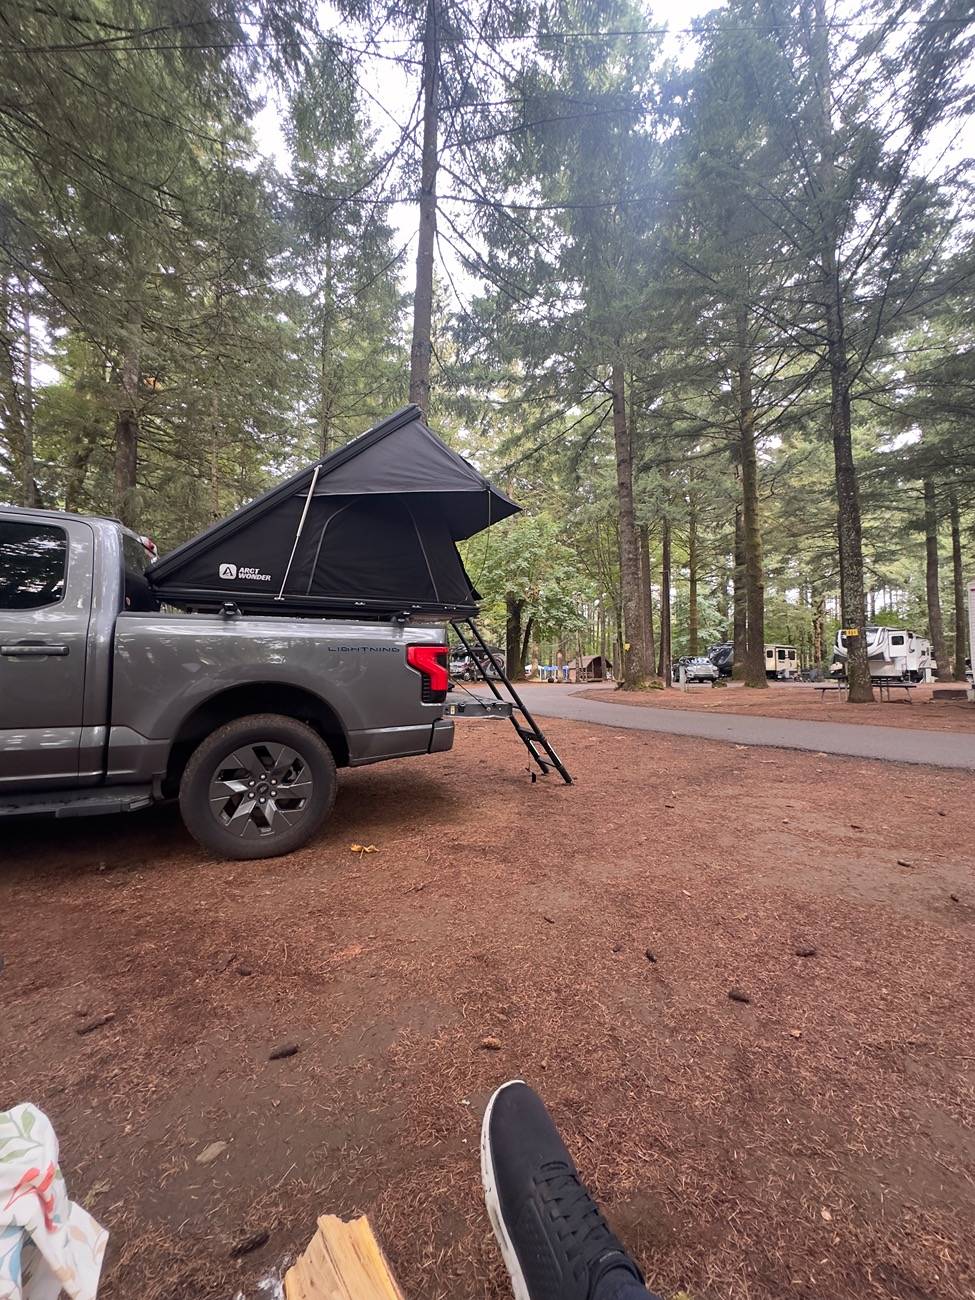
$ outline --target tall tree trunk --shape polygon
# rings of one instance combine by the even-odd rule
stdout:
[[[114,510],[117,518],[130,527],[135,525],[138,516],[137,485],[138,454],[140,433],[139,392],[141,353],[141,310],[134,302],[130,309],[126,334],[123,343],[121,370],[121,405],[116,417],[115,457],[114,462]]]
[[[653,669],[656,661],[656,650],[652,595],[652,564],[650,552],[650,544],[649,525],[643,524],[639,527],[642,594],[645,599],[644,627],[647,650],[647,662]]]
[[[525,625],[521,646],[521,653],[516,666],[518,670],[517,677],[512,673],[510,664],[508,668],[508,674],[511,679],[523,680],[525,662],[528,657],[530,641],[534,625],[534,616],[529,616]]]
[[[689,490],[688,499],[689,514],[688,519],[688,562],[689,584],[688,633],[688,651],[691,656],[696,656],[700,653],[699,640],[698,578],[699,553],[698,544],[697,502],[693,490]]]
[[[22,281],[21,307],[23,347],[22,352],[22,397],[21,406],[22,424],[21,479],[20,488],[22,505],[31,507],[39,504],[35,472],[33,364],[33,340],[31,320],[31,297],[29,283]]]
[[[616,360],[611,369],[612,407],[617,476],[621,594],[623,611],[623,659],[620,685],[627,689],[644,688],[653,675],[652,668],[647,661],[647,648],[644,633],[644,605],[641,593],[641,571],[639,535],[635,519],[631,437],[626,415],[624,372],[621,362]]]
[[[764,563],[759,508],[757,459],[751,349],[748,337],[748,320],[746,306],[740,304],[736,311],[737,363],[743,534],[745,565],[746,615],[745,665],[743,677],[746,687],[767,688],[764,645]]]
[[[814,665],[818,667],[822,666],[825,656],[824,632],[825,628],[825,596],[822,591],[814,588],[812,598],[812,656]]]
[[[524,606],[524,600],[509,593],[505,596],[506,612],[506,664],[508,677],[512,680],[523,680],[522,639],[522,614]]]
[[[939,680],[951,680],[951,671],[945,638],[940,595],[940,583],[937,506],[935,485],[932,479],[926,478],[923,482],[926,561],[926,591],[929,633],[937,666],[936,675]]]
[[[659,673],[665,685],[670,686],[672,682],[671,655],[671,527],[669,518],[665,515],[661,521],[661,589],[660,598]]]
[[[221,519],[220,500],[220,462],[219,391],[215,382],[210,395],[210,516],[213,521]]]
[[[649,684],[655,684],[655,644],[651,589],[652,585],[651,574],[649,526],[645,523],[639,525],[639,546],[641,605],[641,623],[644,646],[644,660],[648,670]],[[637,444],[636,414],[637,407],[633,397],[634,382],[631,374],[629,384],[630,398],[628,410],[629,440],[631,459]]]
[[[830,418],[837,496],[837,521],[840,579],[841,621],[846,631],[848,699],[852,703],[873,702],[866,639],[866,617],[862,544],[862,526],[857,475],[852,444],[852,416],[848,349],[845,331],[844,295],[837,250],[840,242],[834,200],[836,189],[830,55],[825,0],[814,0],[816,21],[815,70],[819,96],[820,160],[819,173],[820,271],[831,393]]]
[[[746,552],[743,513],[740,505],[736,505],[735,512],[733,598],[733,629],[732,634],[733,652],[732,678],[736,680],[744,680],[747,636]]]
[[[967,617],[961,543],[960,514],[956,487],[952,486],[949,489],[949,506],[951,533],[954,622],[954,676],[957,681],[965,681],[965,665],[967,641]]]
[[[862,545],[862,529],[857,476],[852,447],[851,402],[848,359],[843,320],[842,295],[834,246],[824,247],[824,291],[828,295],[827,328],[831,390],[831,426],[838,505],[837,516],[839,551],[841,619],[847,634],[847,672],[849,684],[848,700],[853,703],[870,702],[873,698],[866,642],[866,610]]]
[[[330,216],[326,219],[324,277],[319,359],[320,405],[319,418],[319,455],[324,458],[332,450],[333,436],[333,411],[339,384],[333,352],[333,338],[335,321],[332,223]]]
[[[442,0],[427,0],[423,63],[423,131],[421,161],[420,219],[417,250],[409,397],[426,414],[429,408],[431,372],[434,250],[437,226],[437,175],[438,169],[440,4]]]
[[[79,432],[76,440],[73,440],[68,455],[65,489],[65,510],[69,512],[81,512],[83,503],[82,495],[89,465],[100,433],[97,428],[85,425]]]

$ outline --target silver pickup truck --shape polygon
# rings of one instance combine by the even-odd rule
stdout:
[[[41,813],[61,817],[133,810],[177,797],[186,827],[207,850],[231,858],[259,858],[290,852],[306,842],[328,816],[336,794],[336,768],[451,749],[454,724],[443,716],[448,682],[448,648],[444,626],[294,617],[245,617],[233,612],[196,614],[159,610],[145,575],[150,560],[142,540],[115,521],[47,511],[0,507],[0,816]]]

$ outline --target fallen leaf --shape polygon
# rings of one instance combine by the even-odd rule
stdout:
[[[361,955],[364,950],[362,945],[353,943],[342,949],[332,954],[328,960],[332,964],[336,964],[353,959]]]
[[[252,1252],[263,1246],[268,1242],[270,1235],[269,1231],[263,1230],[252,1234],[239,1242],[230,1249],[230,1258],[239,1258]]]
[[[822,1207],[820,1211],[821,1218],[826,1222],[832,1222],[832,1214],[826,1207]]]
[[[481,1039],[480,1047],[485,1050],[497,1051],[502,1049],[502,1042],[496,1037],[492,1036],[488,1036]]]
[[[115,1013],[111,1012],[103,1015],[97,1016],[77,1026],[75,1032],[80,1036],[86,1035],[101,1027],[110,1023],[115,1019]]]
[[[220,1140],[212,1142],[205,1147],[196,1158],[196,1163],[203,1165],[207,1165],[215,1161],[227,1148],[229,1144],[225,1141]]]
[[[802,1031],[798,1029],[793,1029],[789,1031],[791,1037],[795,1039],[800,1039],[802,1036]]]
[[[274,1060],[285,1059],[293,1056],[297,1054],[299,1050],[299,1046],[294,1043],[287,1043],[274,1048],[269,1055],[268,1060]]]

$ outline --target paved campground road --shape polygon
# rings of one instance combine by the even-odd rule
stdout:
[[[581,691],[592,687],[575,688],[551,685],[520,685],[516,687],[529,710],[538,715],[622,728],[691,736],[743,745],[776,747],[951,768],[975,769],[975,734],[971,735],[851,723],[847,724],[664,709],[618,703],[615,695],[608,691],[606,702],[581,697]]]

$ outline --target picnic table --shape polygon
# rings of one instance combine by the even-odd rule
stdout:
[[[887,678],[872,678],[872,684],[879,688],[881,701],[885,699],[890,703],[892,690],[903,690],[906,694],[909,703],[914,704],[910,693],[916,689],[919,683]]]
[[[919,683],[884,677],[871,677],[871,684],[879,689],[881,701],[891,702],[891,691],[896,690],[903,690],[906,694],[909,703],[914,704],[910,693],[916,689]],[[830,683],[814,684],[814,689],[820,693],[821,703],[825,698],[825,694],[835,692],[838,698],[843,698],[844,693],[848,693],[848,683],[845,679],[840,681]]]
[[[848,686],[846,682],[836,682],[818,683],[814,684],[814,689],[820,693],[821,702],[823,702],[827,693],[836,693],[839,699],[848,691]]]

